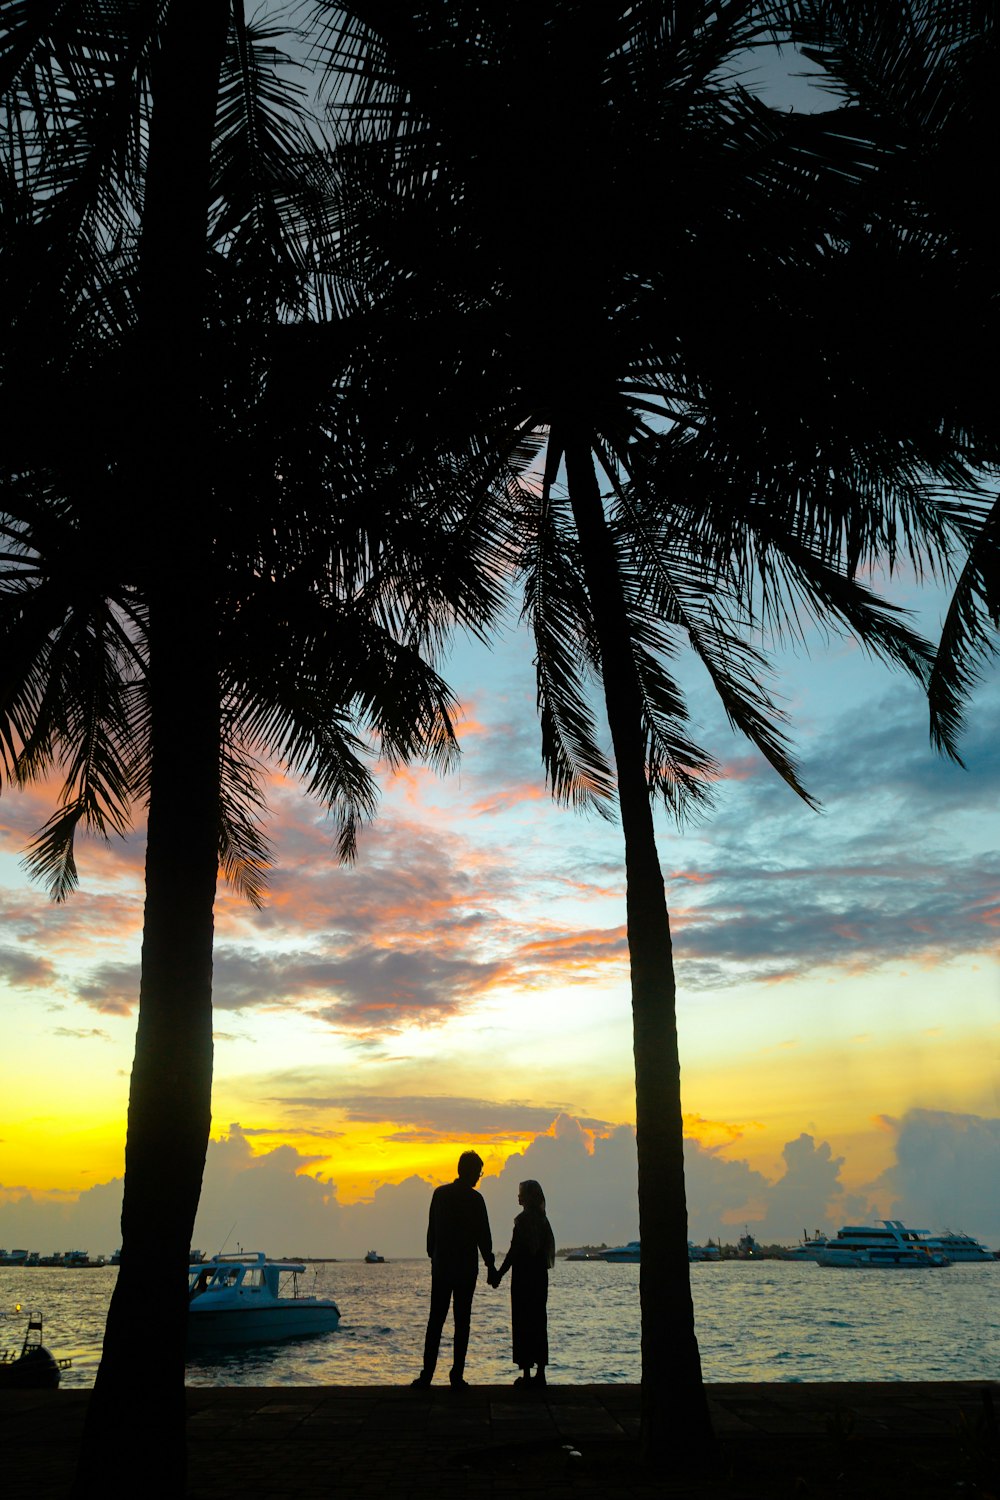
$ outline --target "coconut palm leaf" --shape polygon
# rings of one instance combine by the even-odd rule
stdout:
[[[973,542],[950,601],[928,683],[931,735],[936,746],[961,764],[958,746],[965,724],[964,705],[981,676],[985,664],[996,657],[998,646],[997,632],[1000,628],[1000,501],[995,501]]]

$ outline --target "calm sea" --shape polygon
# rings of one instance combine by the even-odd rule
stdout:
[[[926,1380],[996,1378],[1000,1353],[1000,1262],[953,1266],[939,1270],[861,1271],[768,1261],[691,1266],[703,1370],[708,1381]],[[334,1296],[342,1312],[340,1330],[320,1337],[192,1359],[187,1376],[189,1385],[401,1384],[419,1370],[429,1287],[427,1260],[403,1260],[376,1265],[347,1261],[307,1269],[299,1291]],[[639,1380],[638,1266],[559,1262],[551,1275],[549,1309],[550,1379],[565,1384]],[[112,1267],[65,1272],[48,1267],[21,1271],[0,1270],[0,1347],[20,1342],[25,1322],[13,1305],[42,1310],[46,1347],[74,1362],[63,1378],[64,1387],[92,1385],[99,1356],[104,1320],[116,1272]],[[506,1383],[516,1374],[509,1360],[509,1290],[490,1291],[481,1277],[474,1305],[468,1376],[475,1383]],[[447,1375],[450,1323],[446,1328],[438,1377]]]

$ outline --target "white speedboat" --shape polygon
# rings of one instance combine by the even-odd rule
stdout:
[[[250,1254],[220,1255],[189,1267],[188,1344],[195,1345],[266,1343],[292,1337],[327,1333],[338,1328],[340,1314],[336,1303],[331,1299],[299,1294],[297,1277],[306,1271],[304,1264],[269,1260],[262,1252]],[[291,1295],[280,1296],[281,1282],[291,1277]]]
[[[945,1255],[951,1262],[979,1262],[992,1261],[996,1258],[991,1250],[968,1234],[957,1232],[948,1229],[939,1234],[931,1235],[926,1242],[928,1248]]]
[[[635,1241],[605,1251],[601,1254],[600,1258],[609,1263],[640,1263],[640,1241]]]
[[[900,1220],[881,1220],[882,1227],[867,1225],[844,1226],[822,1249],[817,1249],[813,1257],[819,1266],[849,1268],[936,1268],[951,1265],[949,1258],[929,1245],[929,1231],[908,1229]]]

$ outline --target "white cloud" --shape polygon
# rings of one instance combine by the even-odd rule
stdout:
[[[915,1227],[938,1229],[946,1227],[984,1237],[994,1246],[1000,1243],[1000,1119],[915,1108],[898,1120],[885,1120],[896,1133],[896,1162],[873,1184],[871,1191],[880,1195],[887,1216],[898,1217]]]
[[[1000,1214],[995,1186],[1000,1177],[1000,1120],[919,1109],[893,1123],[897,1137],[897,1163],[872,1186],[867,1200],[846,1195],[839,1178],[843,1162],[828,1145],[804,1133],[784,1147],[784,1173],[773,1182],[741,1160],[688,1140],[686,1160],[691,1239],[736,1240],[745,1222],[760,1240],[794,1243],[805,1227],[830,1229],[883,1212],[928,1229],[963,1228],[995,1245],[1000,1242]],[[318,1159],[286,1145],[255,1155],[246,1133],[235,1123],[224,1137],[210,1145],[194,1243],[209,1251],[236,1244],[274,1254],[357,1257],[373,1246],[388,1256],[422,1255],[431,1183],[417,1176],[379,1187],[369,1202],[341,1204],[334,1183],[314,1171]],[[625,1125],[600,1134],[569,1115],[559,1115],[550,1128],[482,1183],[498,1250],[505,1248],[517,1206],[517,1183],[531,1176],[543,1184],[558,1244],[617,1243],[637,1236],[635,1133]],[[120,1179],[88,1189],[76,1199],[49,1200],[10,1188],[0,1212],[0,1242],[47,1250],[73,1245],[106,1252],[119,1242]]]

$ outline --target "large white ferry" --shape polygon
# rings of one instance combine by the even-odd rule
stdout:
[[[870,1225],[845,1225],[822,1249],[816,1248],[813,1258],[819,1266],[858,1268],[937,1268],[951,1265],[949,1257],[930,1244],[930,1231],[909,1229],[899,1220],[881,1220],[881,1227]]]
[[[927,1242],[928,1248],[946,1255],[952,1262],[978,1262],[991,1261],[996,1258],[991,1250],[968,1234],[947,1229],[943,1233],[931,1235]]]

